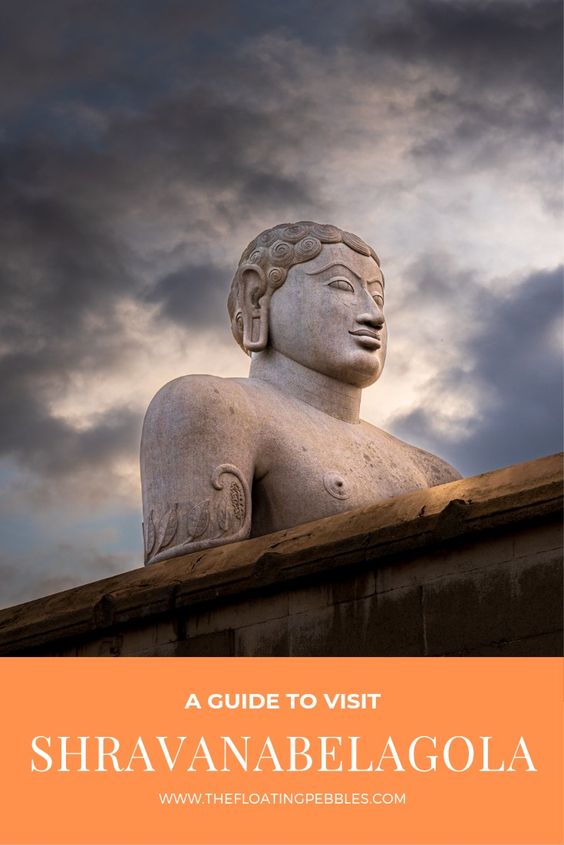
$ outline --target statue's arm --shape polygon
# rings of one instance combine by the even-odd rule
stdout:
[[[251,491],[254,466],[254,449],[251,418],[241,387],[233,382],[208,376],[186,376],[167,384],[153,399],[145,417],[141,446],[141,474],[143,497],[145,563],[154,563],[164,559],[247,538],[251,528]]]

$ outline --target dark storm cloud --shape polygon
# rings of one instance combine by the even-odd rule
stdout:
[[[86,200],[83,191],[87,190],[91,174],[82,179],[78,173],[72,173],[72,164],[62,151],[28,147],[23,151],[0,145],[3,167],[0,173],[0,213],[3,223],[0,233],[2,262],[0,295],[2,299],[4,331],[34,341],[39,322],[47,335],[59,341],[84,328],[83,320],[92,308],[105,309],[105,317],[110,315],[110,307],[120,293],[132,289],[134,280],[128,265],[129,255],[126,245],[119,241],[100,208]],[[84,167],[88,169],[88,160],[83,160]]]
[[[308,201],[312,187],[302,173],[299,177],[287,177],[272,165],[272,160],[289,145],[298,142],[303,132],[303,119],[282,104],[274,112],[269,104],[259,99],[251,106],[241,102],[234,104],[221,89],[213,85],[208,87],[199,86],[184,93],[182,97],[160,101],[141,115],[116,119],[105,137],[106,147],[119,163],[119,171],[128,175],[130,189],[148,182],[152,190],[158,187],[163,191],[165,199],[185,191],[205,189],[237,190],[232,203],[218,202],[212,210],[229,221],[249,202],[260,211],[290,201],[300,203]],[[184,211],[190,214],[189,204]]]
[[[433,167],[466,157],[474,168],[493,169],[506,163],[508,150],[534,158],[541,147],[552,161],[551,174],[544,187],[546,203],[556,205],[550,180],[559,178],[558,168],[561,128],[562,75],[562,3],[558,0],[407,0],[392,7],[376,8],[359,29],[357,37],[384,79],[391,78],[401,67],[408,87],[428,78],[429,87],[416,98],[425,132],[412,139],[411,152],[416,159]]]
[[[147,301],[161,304],[160,314],[167,319],[187,327],[210,326],[226,324],[225,299],[226,282],[229,278],[229,268],[218,268],[212,265],[188,265],[159,279],[153,288],[147,295]]]
[[[0,362],[0,382],[2,386],[2,414],[0,418],[0,433],[1,453],[17,457],[21,464],[45,477],[77,472],[86,467],[96,468],[124,455],[134,456],[141,426],[140,415],[125,408],[115,408],[97,416],[91,427],[85,430],[77,430],[62,419],[51,414],[48,409],[50,393],[44,386],[43,378],[58,373],[62,379],[69,365],[62,362],[57,366],[53,360],[46,362],[28,355],[6,355]]]
[[[185,69],[178,63],[204,60],[210,49],[219,49],[219,36],[236,27],[241,17],[230,0],[164,0],[157,4],[149,0],[124,0],[118,4],[110,0],[50,0],[27,0],[22,4],[4,3],[0,11],[0,78],[5,81],[1,108],[10,114],[16,111],[32,114],[44,101],[62,102],[66,98],[78,97],[110,109],[127,107],[169,90],[178,76],[183,80]],[[36,125],[37,116],[45,121],[46,111],[40,111],[26,126]]]
[[[70,191],[61,153],[29,148],[20,152],[4,146],[3,170],[0,179],[0,244],[3,265],[0,274],[0,327],[3,351],[0,361],[0,382],[2,386],[3,413],[0,419],[0,453],[14,455],[40,473],[57,473],[114,456],[135,431],[135,421],[125,408],[113,411],[87,432],[78,432],[48,410],[51,402],[65,386],[68,376],[75,371],[109,367],[124,351],[113,309],[118,298],[133,288],[133,278],[127,267],[127,251],[95,208],[87,209],[78,181]]]
[[[458,316],[477,327],[461,349],[460,364],[437,377],[426,389],[426,394],[435,397],[434,407],[426,410],[424,405],[408,414],[396,418],[393,423],[394,431],[409,440],[414,441],[439,454],[446,454],[464,472],[472,474],[559,451],[562,438],[562,370],[558,326],[562,309],[563,268],[532,273],[514,289],[502,295],[477,290],[464,302],[465,310]],[[436,424],[436,411],[442,396],[447,397],[454,390],[479,391],[481,399],[466,435],[459,436],[456,443],[449,443]]]
[[[481,97],[490,87],[515,90],[519,86],[531,87],[544,96],[560,100],[562,60],[561,48],[562,4],[557,0],[407,0],[377,14],[370,27],[368,20],[363,23],[361,36],[367,48],[377,54],[389,55],[399,63],[415,64],[424,63],[452,70],[468,87],[477,85],[476,94]]]

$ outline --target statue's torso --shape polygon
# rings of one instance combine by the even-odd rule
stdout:
[[[249,385],[257,422],[257,470],[252,487],[253,513],[251,534],[255,536],[341,512],[371,505],[382,500],[441,482],[440,474],[447,465],[439,459],[409,445],[365,422],[353,424],[336,419],[305,403],[287,397],[268,385]]]

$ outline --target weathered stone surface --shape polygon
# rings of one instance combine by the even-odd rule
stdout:
[[[425,655],[423,632],[420,588],[403,588],[385,593],[375,594],[366,599],[340,603],[291,618],[290,623],[290,656],[368,656],[372,655],[387,656],[421,656]]]
[[[541,553],[530,560],[513,561],[510,565],[500,564],[435,580],[423,587],[423,601],[427,647],[432,654],[442,649],[454,654],[472,650],[484,643],[499,643],[515,641],[561,628],[562,600],[561,578],[558,589],[558,575],[562,572],[560,562],[554,555],[549,560]]]
[[[466,650],[463,656],[500,657],[531,657],[548,656],[557,657],[562,656],[562,630],[554,632],[512,641],[505,641],[489,645],[483,644],[473,650]],[[455,654],[448,656],[459,656]]]
[[[387,331],[384,316],[384,280],[376,253],[358,237],[329,225],[304,222],[277,226],[260,234],[243,252],[228,299],[234,337],[251,358],[249,379],[223,379],[210,376],[185,376],[166,385],[151,402],[144,423],[141,450],[145,556],[147,564],[279,530],[373,504],[421,488],[438,485],[460,477],[459,473],[439,458],[403,442],[358,418],[362,389],[378,381],[386,356]],[[459,515],[455,502],[441,529],[455,529]]]
[[[412,493],[372,507],[338,515],[263,537],[202,551],[147,568],[140,569],[0,611],[0,653],[84,656],[176,655],[435,654],[558,654],[562,652],[561,456],[554,456]]]
[[[242,627],[235,632],[234,655],[239,656],[246,656],[250,657],[259,655],[278,656],[289,656],[291,652],[289,637],[289,616],[260,623],[255,625]]]

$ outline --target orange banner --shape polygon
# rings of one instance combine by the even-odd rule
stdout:
[[[380,658],[310,659],[8,659],[0,661],[2,689],[0,842],[30,845],[100,843],[163,845],[175,843],[441,843],[562,843],[563,778],[562,741],[563,662],[559,659],[384,659]]]

